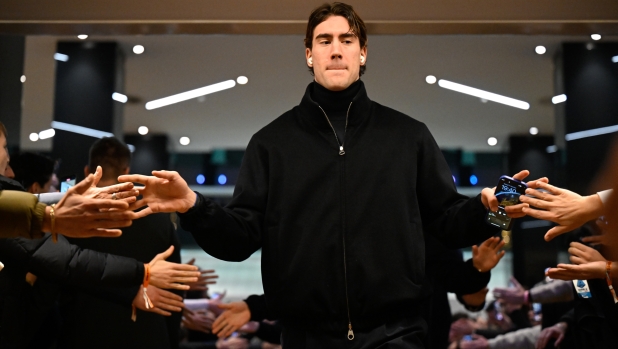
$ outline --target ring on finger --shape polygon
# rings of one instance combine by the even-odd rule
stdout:
[[[117,200],[117,197],[115,191],[111,196],[112,200]]]

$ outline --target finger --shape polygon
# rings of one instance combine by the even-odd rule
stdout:
[[[94,176],[93,174],[89,174],[85,179],[74,186],[68,189],[67,194],[64,196],[66,197],[72,194],[77,194],[81,195],[87,191],[92,185],[93,187],[94,180]]]
[[[540,209],[536,209],[529,207],[524,207],[521,211],[525,214],[531,217],[541,220],[553,221],[555,217],[555,215],[551,212]],[[530,207],[531,206],[539,207],[532,203],[530,203]]]
[[[192,258],[191,260],[184,264],[194,265],[195,261],[196,261],[195,258]]]
[[[545,333],[542,333],[542,334],[538,340],[537,343],[536,348],[538,349],[542,349],[546,348],[547,343],[548,339]]]
[[[586,261],[580,257],[576,256],[570,256],[570,261],[575,264],[582,264],[586,263]]]
[[[197,281],[197,277],[172,277],[170,281],[170,282],[179,283],[193,283]]]
[[[554,346],[557,348],[558,348],[564,338],[565,337],[563,333],[560,333],[558,337],[555,342]]]
[[[129,204],[123,201],[108,199],[87,199],[89,200],[84,200],[86,208],[91,209],[89,210],[110,209],[126,210],[129,208]]]
[[[89,232],[88,237],[106,237],[113,238],[118,237],[122,235],[122,230],[118,229],[93,229],[88,231]]]
[[[499,240],[499,241],[497,245],[494,250],[497,251],[501,249],[505,246],[506,242],[503,240]]]
[[[497,255],[497,260],[496,264],[499,263],[499,262],[505,254],[507,252],[503,250],[504,251],[499,252]]]
[[[180,177],[176,171],[152,171],[152,175],[156,177],[165,179],[170,180],[178,179]]]
[[[473,256],[477,256],[479,254],[478,247],[477,245],[473,245],[472,248],[472,250]]]
[[[145,184],[153,177],[149,176],[135,174],[132,174],[128,175],[122,175],[118,177],[118,182],[122,183],[125,182],[129,182]]]
[[[545,237],[544,237],[546,241],[550,241],[556,237],[560,235],[568,232],[574,229],[574,227],[568,226],[558,226],[551,228],[545,235]]]
[[[147,207],[141,211],[135,212],[135,218],[133,219],[137,219],[145,217],[153,213],[153,210],[149,207]]]
[[[510,281],[516,288],[523,289],[523,287],[518,281],[515,277],[511,276],[510,279]]]
[[[548,183],[542,182],[543,181],[538,181],[536,184],[537,189],[541,189],[545,190],[554,195],[559,195],[561,194],[561,190]]]
[[[576,250],[583,252],[587,252],[593,250],[592,248],[585,245],[581,243],[577,242],[572,242],[571,241],[569,251],[572,247],[575,251]]]
[[[603,236],[599,235],[595,235],[597,236],[592,236],[584,237],[581,239],[583,242],[588,243],[595,245],[598,244],[602,244],[603,238]]]
[[[167,250],[161,253],[157,254],[154,258],[151,263],[156,261],[163,260],[167,259],[172,254],[174,250],[174,246],[172,244]]]
[[[201,275],[197,266],[193,265],[185,264],[171,263],[169,264],[173,264],[173,265],[172,269],[177,272],[173,274],[175,275],[185,276],[200,277]]]
[[[103,172],[101,166],[97,166],[97,167],[94,174],[92,186],[96,187],[98,184],[102,176]]]
[[[153,312],[160,315],[167,316],[171,316],[171,313],[163,310],[159,308],[155,307],[156,308],[151,308],[149,311]]]
[[[172,300],[174,301],[182,303],[177,306],[181,307],[184,307],[183,298],[180,296],[172,292],[167,291],[163,289],[159,289],[158,292],[161,297],[166,297],[164,298]]]
[[[167,287],[165,288],[170,289],[182,290],[186,291],[190,289],[190,286],[188,285],[184,285],[176,283],[170,283],[166,285]]]
[[[519,172],[512,177],[513,178],[521,181],[522,180],[526,178],[530,173],[528,170],[523,170]]]
[[[117,193],[117,195],[122,192],[133,192],[133,188],[134,186],[132,182],[127,182],[129,183],[123,183],[112,185],[102,188],[102,192],[108,194]],[[138,193],[137,189],[135,192]]]
[[[157,302],[156,307],[160,308],[160,309],[172,312],[181,312],[182,310],[182,308],[174,305],[163,302]]]

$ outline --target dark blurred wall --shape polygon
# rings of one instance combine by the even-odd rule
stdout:
[[[23,74],[24,63],[25,37],[23,36],[0,35],[0,121],[6,126],[8,133],[7,142],[9,147],[13,148],[19,146],[20,135],[21,115],[22,83],[20,79]]]
[[[118,114],[122,109],[116,106],[117,102],[111,98],[113,92],[123,92],[118,90],[123,86],[122,67],[122,56],[117,44],[112,42],[105,42],[82,41],[78,42],[59,42],[56,51],[69,56],[69,60],[65,62],[58,61],[56,67],[56,75],[54,109],[54,121],[62,122],[111,133],[121,131],[122,119]],[[89,146],[97,139],[92,137],[56,129],[56,134],[53,139],[52,157],[60,160],[59,175],[77,174],[81,179],[83,168],[87,163]],[[116,133],[117,138],[123,139],[121,134]]]

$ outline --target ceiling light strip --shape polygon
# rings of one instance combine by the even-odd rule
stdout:
[[[114,137],[113,133],[106,132],[84,127],[70,124],[56,121],[52,121],[51,124],[52,128],[66,131],[80,134],[88,136],[97,138],[110,137]]]
[[[231,88],[237,84],[234,80],[227,80],[222,82],[210,85],[200,88],[184,92],[152,101],[146,103],[145,108],[148,110],[150,110],[177,103],[202,96],[203,96]]]
[[[521,109],[526,110],[530,109],[530,104],[524,101],[519,100],[497,94],[475,88],[442,79],[438,81],[439,86],[450,90],[466,94],[495,102]]]
[[[605,127],[570,133],[565,135],[566,141],[570,141],[590,137],[617,132],[618,132],[618,125],[611,126]]]

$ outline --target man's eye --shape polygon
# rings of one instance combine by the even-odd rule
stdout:
[[[330,41],[326,40],[319,42],[322,44],[330,44]]]

